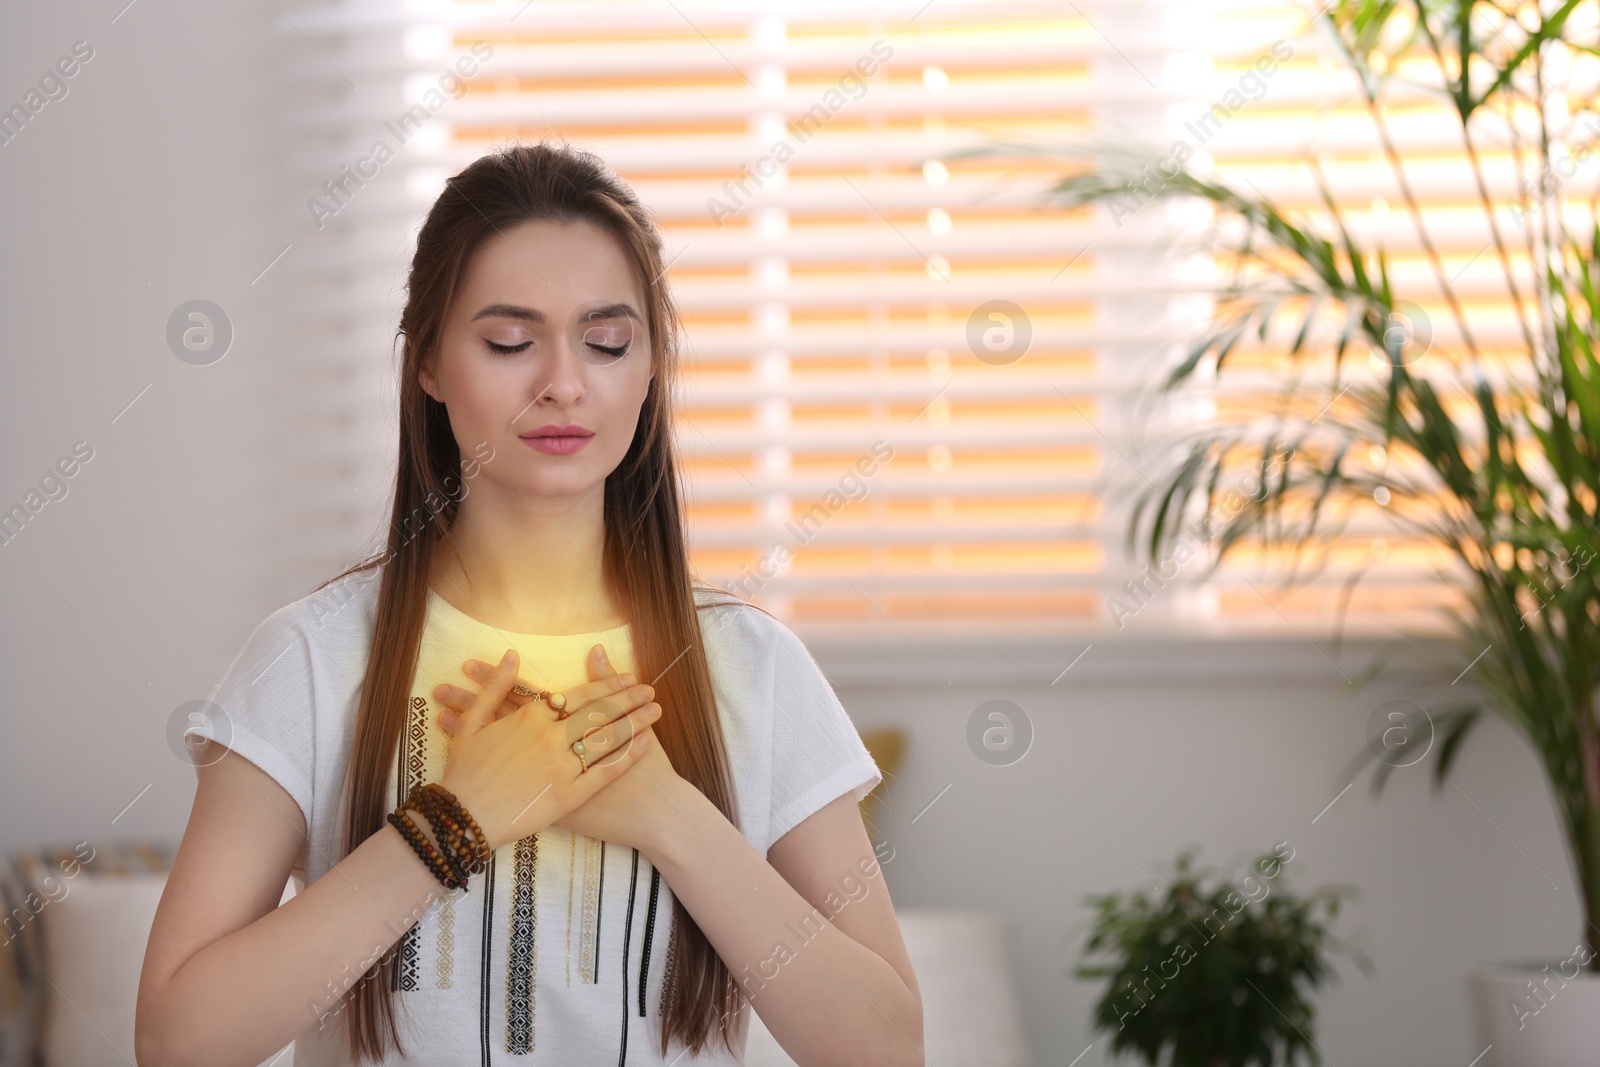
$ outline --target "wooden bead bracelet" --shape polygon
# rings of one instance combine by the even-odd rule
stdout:
[[[452,793],[437,783],[428,783],[418,789],[402,804],[386,817],[386,821],[397,829],[445,888],[466,890],[470,876],[482,872],[492,854],[481,828]],[[440,845],[436,849],[409,815],[412,810],[427,818]]]
[[[459,880],[465,881],[468,876],[483,872],[492,853],[479,825],[453,795],[439,783],[429,783],[415,792],[412,800],[437,828],[442,827],[440,838],[449,858],[454,861]]]
[[[438,852],[412,820],[404,807],[386,815],[386,821],[397,829],[434,875],[448,890],[465,889],[465,885],[459,882]]]

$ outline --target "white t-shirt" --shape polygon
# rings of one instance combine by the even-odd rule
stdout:
[[[697,1058],[674,1041],[665,1060],[658,1053],[673,896],[666,882],[638,850],[551,827],[497,849],[487,869],[461,891],[438,899],[398,943],[394,999],[406,1058],[391,1056],[384,1065],[484,1067],[494,1064],[736,1065],[718,1038]],[[308,886],[340,860],[345,781],[381,578],[377,568],[345,577],[272,613],[255,629],[211,697],[216,713],[185,731],[217,740],[273,777],[300,805],[310,834],[294,872],[298,884]],[[697,586],[698,616],[736,790],[741,832],[764,856],[773,842],[827,803],[847,793],[859,800],[881,780],[881,774],[817,663],[791,629],[759,610]],[[555,691],[588,682],[587,652],[602,642],[616,670],[644,679],[635,666],[629,628],[561,636],[509,633],[472,619],[430,591],[409,715],[389,777],[391,810],[417,785],[440,778],[449,750],[432,690],[442,682],[477,689],[460,668],[468,657],[496,663],[507,646],[518,650],[523,680]],[[294,1067],[345,1067],[347,1007],[312,1025],[295,1043]],[[741,1054],[748,1029],[748,1002],[734,1031]]]

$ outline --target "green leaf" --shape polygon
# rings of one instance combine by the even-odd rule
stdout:
[[[1442,789],[1463,742],[1479,718],[1482,709],[1474,706],[1439,714],[1434,723],[1436,734],[1439,738],[1439,748],[1435,763],[1433,781],[1436,789]]]

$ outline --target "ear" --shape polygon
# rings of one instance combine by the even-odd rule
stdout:
[[[422,358],[418,373],[418,380],[421,387],[430,397],[443,404],[437,379],[433,371],[434,353],[429,353]]]

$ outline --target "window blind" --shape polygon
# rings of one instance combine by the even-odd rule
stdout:
[[[1205,256],[1171,254],[1172,237],[1196,223],[1192,211],[1160,205],[1124,221],[1103,210],[1052,210],[1040,196],[1067,163],[1026,151],[958,158],[959,150],[989,141],[1059,143],[1105,134],[1167,144],[1243,75],[1295,11],[1285,5],[1037,2],[759,5],[678,1],[674,3],[330,3],[284,12],[285,114],[299,148],[287,162],[291,183],[306,196],[291,253],[299,343],[283,363],[323,457],[294,469],[297,517],[284,550],[299,559],[349,558],[393,478],[393,335],[415,227],[447,175],[511,140],[557,137],[597,152],[634,186],[659,220],[685,325],[685,400],[676,437],[686,476],[693,569],[814,632],[914,640],[918,634],[1090,634],[1123,629],[1310,627],[1325,622],[1343,576],[1372,559],[1376,522],[1352,525],[1330,571],[1294,597],[1281,597],[1246,560],[1205,583],[1198,562],[1150,572],[1122,551],[1128,494],[1166,471],[1138,447],[1135,409],[1195,319]],[[1219,169],[1304,201],[1307,190],[1288,177],[1299,126],[1328,109],[1325,61],[1298,43],[1261,96],[1226,118],[1205,145]],[[1386,627],[1431,584],[1413,547],[1390,536],[1351,620]],[[1181,398],[1161,414],[1167,421],[1213,417],[1222,394]],[[1351,152],[1370,152],[1351,122],[1336,134]],[[1279,369],[1267,345],[1252,354],[1265,381]]]

